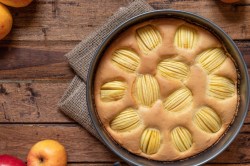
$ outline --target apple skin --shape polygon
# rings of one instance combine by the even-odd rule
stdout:
[[[33,0],[0,0],[0,2],[8,6],[14,7],[18,7],[16,8],[20,7],[24,7],[29,5],[32,1]]]
[[[26,166],[23,161],[15,157],[5,154],[4,155],[0,155],[0,166]]]
[[[12,16],[7,7],[6,7],[2,4],[0,2],[0,40],[4,38],[4,37],[8,35],[11,30],[13,22],[13,20]]]
[[[58,142],[54,140],[44,140],[35,144],[30,150],[27,157],[27,166],[66,166],[67,164],[67,154],[65,149],[63,145]]]
[[[234,3],[240,1],[238,0],[221,0],[222,2],[227,3]]]

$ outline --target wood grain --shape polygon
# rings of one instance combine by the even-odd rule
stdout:
[[[250,29],[249,31],[250,19],[249,20],[250,13],[246,11],[250,11],[250,0],[241,0],[240,2],[233,4],[225,4],[218,0],[203,0],[199,1],[191,0],[184,2],[182,0],[166,1],[163,4],[162,1],[152,0],[147,1],[156,9],[175,9],[182,10],[194,13],[202,16],[208,19],[209,19],[219,26],[234,39],[249,39],[250,37]]]
[[[40,41],[47,40],[45,41],[56,40],[80,40],[93,31],[93,29],[99,26],[118,9],[129,4],[133,0],[121,0],[95,1],[83,0],[79,1],[67,0],[60,1],[42,0],[36,0],[29,7],[18,9],[10,9],[15,18],[12,32],[5,40],[20,41]],[[211,0],[201,0],[198,4],[196,0],[189,0],[185,2],[182,0],[169,1],[151,0],[146,1],[156,9],[174,9],[192,12],[198,14],[211,20],[217,24],[229,34],[234,39],[250,39],[250,31],[249,27],[250,23],[250,13],[246,12],[250,7],[250,1],[246,0],[232,5],[227,5],[219,1]]]
[[[0,125],[0,139],[1,137],[0,146],[0,153],[2,152],[17,156],[23,159],[25,159],[29,150],[33,144],[40,140],[47,139],[55,139],[59,141],[66,147],[68,155],[68,162],[111,162],[120,161],[120,159],[116,156],[96,139],[93,137],[86,131],[77,125],[76,124],[52,125],[12,125]],[[250,154],[247,152],[250,147],[250,126],[245,126],[235,140],[226,151],[225,151],[214,160],[210,163],[242,163],[246,162],[250,163]]]
[[[120,159],[86,131],[65,115],[58,109],[57,104],[70,82],[74,75],[64,55],[72,49],[83,39],[101,25],[118,9],[127,5],[134,0],[96,0],[92,1],[86,0],[35,0],[30,6],[23,8],[9,8],[14,18],[14,22],[12,31],[5,39],[0,41],[0,154],[5,153],[14,155],[25,159],[29,150],[34,143],[43,139],[56,139],[65,145],[69,156],[69,166],[92,166],[111,165]],[[233,38],[243,54],[248,67],[250,68],[250,0],[243,0],[234,4],[225,4],[217,0],[171,0],[167,1],[159,0],[147,0],[148,3],[156,9],[161,9],[168,8],[187,11],[195,13],[209,19],[218,25]],[[229,166],[250,165],[250,115],[248,115],[244,125],[236,139],[228,149],[207,165],[212,166]]]
[[[24,161],[32,145],[41,140],[48,139],[54,139],[61,142],[67,150],[68,156],[68,162],[105,162],[109,161],[113,162],[119,159],[115,156],[96,139],[87,133],[88,132],[76,125],[10,125],[6,126],[4,125],[0,125],[0,139],[1,137],[0,146],[0,151],[5,153],[20,157]]]
[[[69,0],[57,1],[59,0],[36,0],[29,6],[25,8],[15,9],[10,9],[15,18],[12,32],[5,40],[32,41],[40,41],[44,40],[48,41],[53,40],[53,41],[70,40],[78,40],[82,39],[87,35],[92,32],[94,27],[95,28],[100,25],[117,10],[121,7],[126,5],[133,1],[123,0],[95,1],[83,0],[79,1]]]
[[[68,83],[24,83],[7,83],[3,84],[0,84],[0,123],[49,123],[67,123],[73,121],[68,118],[62,113],[60,111],[57,104],[62,96],[68,85]]]
[[[0,123],[70,123],[74,122],[62,113],[60,111],[57,105],[64,92],[70,83],[39,82],[33,83],[22,83],[16,82],[18,83],[0,83]],[[246,124],[250,123],[250,115],[249,113],[245,121]]]
[[[66,54],[62,52],[50,51],[43,51],[31,49],[25,49],[27,48],[22,49],[9,47],[0,47],[1,52],[2,56],[0,56],[0,79],[3,80],[9,79],[16,80],[33,79],[39,80],[50,79],[56,79],[67,80],[72,79],[74,75],[66,60],[66,58],[62,55]]]
[[[0,56],[0,80],[70,80],[74,77],[74,73],[70,67],[64,55],[66,52],[62,51],[69,51],[70,48],[65,48],[61,51],[55,51],[50,48],[46,51],[47,45],[39,46],[40,49],[29,48],[25,48],[28,46],[23,46],[24,48],[14,47],[13,44],[9,46],[0,46],[0,51],[2,56]],[[243,55],[248,67],[250,66],[250,42],[236,41],[238,46]],[[60,47],[57,43],[57,48],[63,48],[64,41]],[[70,47],[74,47],[72,44]]]

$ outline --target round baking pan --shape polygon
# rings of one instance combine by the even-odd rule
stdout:
[[[105,145],[112,151],[126,162],[131,165],[140,165],[155,166],[172,165],[170,166],[179,165],[177,166],[186,165],[200,165],[205,163],[212,159],[218,155],[229,146],[239,132],[242,126],[248,110],[249,100],[249,80],[247,68],[242,56],[242,55],[236,45],[230,37],[220,28],[216,25],[210,21],[200,16],[188,12],[173,10],[154,10],[156,11],[147,12],[132,18],[122,24],[112,31],[103,42],[98,49],[90,65],[87,82],[87,94],[86,92],[88,110],[94,125],[100,137]],[[234,60],[239,73],[239,83],[238,87],[240,98],[237,116],[235,117],[234,121],[228,129],[225,135],[214,145],[201,153],[189,158],[182,160],[170,162],[158,161],[150,160],[136,155],[129,152],[118,144],[111,138],[102,125],[98,117],[95,104],[94,95],[94,82],[96,70],[104,52],[111,42],[120,34],[125,30],[134,25],[141,22],[151,19],[155,19],[157,18],[177,18],[182,19],[193,24],[200,26],[214,34],[224,45]]]

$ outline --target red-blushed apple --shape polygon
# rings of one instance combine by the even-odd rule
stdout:
[[[24,7],[29,5],[32,1],[33,0],[0,0],[0,2],[8,6],[15,7]]]
[[[21,160],[13,156],[8,155],[6,154],[2,155],[0,155],[0,166],[26,166],[24,162]]]
[[[64,146],[57,141],[53,140],[44,140],[35,144],[30,150],[27,157],[27,166],[66,166],[67,164],[67,155]]]
[[[234,3],[240,1],[238,0],[221,0],[222,2],[227,3]]]

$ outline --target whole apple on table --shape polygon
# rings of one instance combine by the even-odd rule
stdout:
[[[67,164],[67,156],[65,148],[59,142],[52,140],[45,140],[37,143],[32,147],[28,155],[27,160],[27,166],[66,166]],[[13,7],[24,7],[28,5],[33,1],[31,0],[0,0],[0,40],[4,38],[11,31],[13,20],[11,15],[7,7],[3,6],[5,5]],[[0,166],[25,166],[24,162],[21,160],[13,156],[7,155],[0,155]],[[240,0],[221,0],[222,2],[229,3],[233,3],[238,1]]]
[[[66,151],[63,145],[62,145],[58,142],[54,140],[44,140],[35,144],[31,149],[28,154],[27,159],[27,166],[66,166],[67,164],[67,156]]]
[[[6,155],[0,155],[0,166],[26,166],[24,162],[21,160],[13,156],[8,155],[4,154]]]
[[[3,6],[6,5],[12,7],[24,7],[28,5],[33,1],[31,0],[0,0],[0,40],[4,38],[11,30],[13,21],[12,17],[7,7]]]
[[[27,166],[67,166],[67,154],[65,149],[64,146],[57,141],[53,140],[44,140],[39,142],[38,142],[34,145],[33,145],[28,154],[27,159]],[[8,155],[4,154],[6,155],[0,155],[0,166],[26,166],[24,162],[21,160],[13,156]]]

